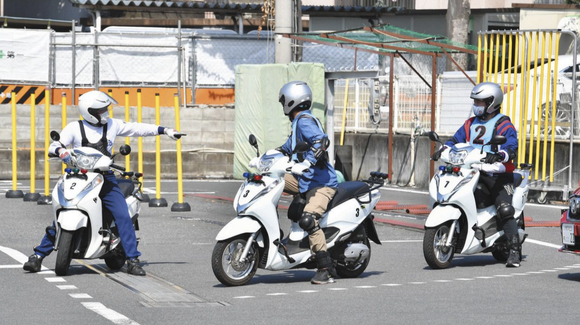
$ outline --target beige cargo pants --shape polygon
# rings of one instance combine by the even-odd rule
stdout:
[[[326,211],[328,204],[335,195],[336,189],[328,187],[322,187],[315,190],[315,192],[311,195],[306,203],[304,210],[306,212],[322,216]],[[311,252],[314,253],[318,251],[327,251],[326,243],[326,239],[323,231],[320,229],[309,236],[309,241]],[[290,174],[285,174],[285,186],[284,191],[293,195],[299,194],[299,187],[297,178]],[[315,220],[315,226],[318,226],[318,220]]]

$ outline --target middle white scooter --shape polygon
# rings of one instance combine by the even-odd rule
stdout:
[[[479,183],[480,171],[475,165],[481,163],[481,159],[486,156],[486,152],[475,148],[468,143],[458,143],[442,152],[440,160],[446,164],[441,166],[430,182],[429,191],[432,210],[425,223],[425,231],[423,243],[423,250],[425,259],[429,266],[435,269],[447,268],[450,264],[455,253],[468,254],[474,254],[482,252],[491,252],[495,259],[502,262],[506,261],[509,255],[509,248],[493,201],[489,199],[489,191]],[[523,243],[526,237],[523,211],[528,193],[528,179],[532,165],[526,164],[520,164],[521,169],[516,169],[513,174],[501,175],[505,177],[514,177],[514,190],[512,204],[515,210],[514,218],[517,224],[520,243]],[[499,145],[506,142],[506,137],[496,135],[486,145]],[[429,138],[442,144],[436,132],[429,132]]]
[[[308,234],[295,222],[291,222],[291,228],[288,236],[284,237],[279,221],[277,207],[285,185],[284,175],[290,171],[294,163],[290,156],[276,150],[270,150],[260,157],[258,169],[260,174],[244,173],[245,180],[234,198],[234,206],[237,216],[218,233],[211,261],[214,274],[221,283],[227,286],[243,285],[252,279],[258,267],[272,271],[299,268],[315,268],[316,264],[309,247]],[[379,189],[383,185],[386,174],[373,172],[367,181],[355,181],[340,183],[333,200],[329,203],[327,211],[319,221],[319,226],[325,233],[328,251],[333,259],[338,276],[352,279],[362,274],[368,265],[371,255],[370,239],[377,244],[381,244],[374,225],[372,212],[381,195]],[[309,145],[303,142],[296,145],[297,153],[309,150]],[[255,137],[251,134],[250,143],[258,150]],[[293,203],[288,211],[293,211]]]

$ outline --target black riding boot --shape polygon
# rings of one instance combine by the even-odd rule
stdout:
[[[521,245],[519,241],[519,236],[517,235],[508,235],[508,236],[509,256],[506,263],[506,267],[520,267],[521,257]]]
[[[333,263],[332,259],[327,251],[318,251],[315,255],[317,266],[317,271],[315,275],[311,280],[311,284],[326,284],[335,282],[334,277],[336,274]]]

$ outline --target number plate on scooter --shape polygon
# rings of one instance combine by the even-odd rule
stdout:
[[[568,245],[575,245],[574,226],[574,224],[569,224],[563,223],[562,226],[562,232],[563,244]]]

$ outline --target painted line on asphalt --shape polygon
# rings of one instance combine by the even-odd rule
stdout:
[[[12,265],[0,265],[0,269],[17,268],[22,268],[22,265],[20,264],[14,264]]]
[[[557,249],[561,248],[561,245],[557,245],[541,241],[528,238],[525,241],[525,243],[531,243],[548,247],[556,248]]]
[[[140,324],[119,313],[109,308],[98,302],[82,302],[82,305],[86,308],[98,314],[107,319],[115,324],[130,325],[138,325]]]

